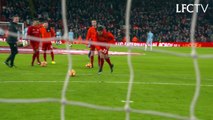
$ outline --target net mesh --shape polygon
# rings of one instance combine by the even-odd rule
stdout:
[[[30,99],[10,99],[0,98],[0,103],[47,103],[52,102],[61,104],[61,111],[60,116],[61,114],[61,120],[65,120],[65,109],[66,105],[80,106],[83,107],[99,110],[111,111],[115,111],[120,112],[120,111],[125,112],[126,116],[125,119],[128,120],[131,118],[130,113],[135,113],[151,115],[160,116],[168,118],[172,118],[182,120],[197,120],[197,118],[195,114],[195,110],[198,98],[199,98],[201,82],[199,67],[198,62],[198,58],[206,59],[207,58],[213,58],[213,55],[198,55],[196,51],[194,36],[197,18],[197,14],[194,12],[192,17],[190,33],[190,40],[192,45],[191,50],[191,54],[179,53],[169,51],[157,50],[153,50],[153,52],[166,54],[183,57],[189,57],[193,59],[195,74],[196,72],[196,85],[193,98],[192,98],[189,110],[190,112],[190,116],[183,116],[176,114],[167,113],[159,111],[149,110],[142,110],[131,108],[130,104],[131,102],[131,94],[134,81],[134,71],[131,59],[131,55],[129,54],[128,53],[128,58],[127,60],[130,72],[130,76],[128,84],[128,90],[126,95],[125,106],[121,107],[102,106],[83,102],[77,101],[68,100],[66,97],[66,92],[68,89],[69,80],[70,80],[69,72],[72,68],[72,55],[68,54],[67,56],[69,65],[68,63],[67,73],[64,81],[63,88],[61,92],[61,99],[55,98]],[[131,53],[131,49],[135,48],[136,49],[144,49],[140,47],[130,46],[132,45],[128,44],[130,41],[129,33],[130,19],[130,13],[132,0],[127,0],[126,15],[125,20],[126,34],[127,44],[126,46],[118,46],[120,47],[126,47],[128,48],[128,52]],[[66,0],[62,0],[62,14],[64,29],[64,34],[62,39],[69,39],[68,35],[68,31],[66,13]],[[32,37],[29,37],[29,39],[40,41],[41,39],[36,38]],[[98,43],[93,43],[93,42],[90,44],[101,45],[106,45],[108,44]],[[200,0],[195,0],[193,4],[199,4]],[[45,39],[48,40],[59,40],[59,38],[51,38],[49,39]],[[10,35],[17,36],[17,34],[9,32]],[[109,45],[112,47],[119,47],[115,45],[114,45]],[[69,50],[69,46],[67,44],[66,49]],[[195,6],[194,9],[196,9]]]

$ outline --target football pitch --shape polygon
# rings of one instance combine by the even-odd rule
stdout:
[[[131,55],[134,72],[134,81],[131,96],[131,101],[130,106],[135,109],[142,110],[150,110],[174,114],[182,116],[189,117],[189,109],[194,93],[196,81],[193,59],[189,57],[181,57],[170,55],[164,53],[145,51],[141,49],[133,49],[132,52],[137,53],[141,53],[141,55]],[[16,99],[55,98],[61,99],[61,93],[67,71],[68,60],[66,55],[55,54],[56,65],[52,65],[50,59],[50,54],[47,58],[48,63],[47,67],[41,67],[38,65],[30,66],[32,54],[18,54],[16,57],[15,64],[18,68],[9,68],[5,65],[3,63],[8,54],[4,53],[0,53],[0,98]],[[97,55],[95,58],[95,65],[93,69],[86,68],[85,66],[89,61],[88,55],[72,55],[72,62],[73,68],[76,72],[76,77],[71,77],[66,95],[67,99],[96,105],[114,107],[124,107],[126,98],[130,73],[126,56],[113,55],[110,57],[113,64],[115,65],[113,73],[110,73],[109,65],[105,62],[102,74],[98,75]],[[18,104],[12,103],[0,103],[0,120],[60,120],[60,103],[22,103]],[[201,91],[195,111],[196,116],[201,120],[209,120],[213,119],[213,59],[198,59],[199,67],[201,74]],[[66,105],[65,116],[67,120],[125,120],[125,112],[118,112],[99,110],[71,105]],[[168,118],[144,114],[131,113],[130,116],[131,120],[170,120],[173,118]],[[179,53],[190,53],[192,49],[187,47],[181,48],[172,48],[154,47],[153,50],[162,50],[171,51]],[[213,48],[197,48],[198,55],[213,54]],[[121,48],[117,47],[109,49],[112,51],[128,52],[126,48]],[[84,45],[73,45],[72,49],[86,49]],[[42,61],[44,56],[40,55]],[[64,48],[61,44],[59,47]]]

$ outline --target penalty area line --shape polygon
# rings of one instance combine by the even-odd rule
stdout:
[[[133,84],[151,85],[163,85],[178,86],[195,86],[195,84],[181,83],[174,83],[158,82],[133,82]],[[87,80],[83,81],[76,81],[76,80],[74,81],[70,80],[71,83],[96,83],[101,84],[99,83],[115,84],[129,84],[129,82],[121,81],[85,81]],[[33,80],[35,81],[26,81],[28,80],[24,81],[23,80],[21,81],[0,81],[0,84],[7,83],[62,83],[65,81],[39,81]],[[213,87],[213,84],[205,84],[204,86],[204,84],[200,86],[205,87]]]

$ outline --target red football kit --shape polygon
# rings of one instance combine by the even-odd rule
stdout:
[[[96,28],[92,26],[92,27],[89,28],[87,33],[86,40],[91,40],[92,42],[96,41],[96,34],[97,36]],[[90,48],[91,51],[94,51],[95,49],[95,45],[91,45]]]
[[[41,37],[40,28],[39,26],[31,26],[29,27],[28,28],[27,35],[34,37],[36,37],[40,38]],[[39,48],[40,42],[39,41],[31,40],[30,39],[30,43],[32,47],[34,50],[38,50]]]
[[[103,34],[101,35],[97,35],[97,42],[103,43],[112,44],[115,42],[113,34],[104,30],[103,29]],[[104,54],[108,54],[109,46],[103,45],[98,45],[97,44],[96,49]]]
[[[55,33],[53,29],[52,28],[48,29],[44,28],[46,27],[41,27],[40,30],[42,39],[43,38],[48,38],[55,37]],[[52,45],[51,41],[47,41],[43,40],[42,43],[42,50],[52,50]]]

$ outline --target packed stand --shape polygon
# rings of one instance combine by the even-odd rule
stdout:
[[[130,18],[131,28],[130,32],[131,34],[131,38],[135,36],[141,41],[146,41],[146,34],[150,27],[154,34],[154,41],[169,42],[189,42],[190,34],[190,27],[192,14],[186,13],[176,13],[176,4],[189,3],[193,3],[193,0],[188,0],[188,2],[184,0],[155,0],[151,1],[147,0],[133,0],[131,12],[131,20]],[[84,40],[88,28],[91,24],[91,20],[96,19],[98,23],[104,25],[110,31],[114,34],[117,41],[122,41],[125,35],[125,19],[126,1],[116,0],[74,0],[70,1],[67,1],[67,10],[68,28],[73,30],[77,39],[80,35]],[[61,11],[61,1],[53,0],[37,0],[33,2],[32,1],[24,0],[14,1],[16,0],[7,1],[7,5],[3,6],[2,15],[5,21],[9,21],[10,17],[16,14],[20,15],[22,21],[29,25],[31,20],[33,16],[40,18],[48,19],[52,26],[54,26],[55,30],[63,30],[62,16]],[[195,35],[196,41],[204,42],[213,41],[213,7],[212,9],[213,1],[211,0],[203,0],[201,4],[209,4],[209,7],[206,13],[199,12],[198,17],[197,26]]]

